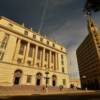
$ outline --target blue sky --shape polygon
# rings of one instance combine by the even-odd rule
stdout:
[[[70,75],[74,77],[78,77],[78,68],[76,56],[76,49],[81,43],[88,33],[87,30],[87,25],[86,21],[87,19],[86,17],[82,11],[85,3],[85,0],[48,0],[47,5],[47,7],[41,31],[42,36],[43,35],[47,35],[48,38],[54,39],[65,46],[68,50],[68,63],[69,61],[68,67],[70,71]],[[25,26],[30,28],[31,27],[32,27],[34,31],[38,32],[39,30],[40,25],[41,21],[41,17],[43,14],[43,10],[47,0],[0,0],[0,15],[3,16],[7,17],[21,24],[21,23],[25,23]],[[94,18],[99,27],[100,25],[99,21],[100,15],[100,13],[96,13],[98,14],[95,14]]]

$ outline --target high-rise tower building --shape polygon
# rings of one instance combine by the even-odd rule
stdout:
[[[99,89],[100,87],[100,32],[98,30],[96,25],[91,17],[90,16],[87,22],[88,22],[88,31],[89,33],[85,39],[81,44],[77,50],[76,52],[77,56],[78,63],[80,75],[81,83],[83,88],[95,89]]]

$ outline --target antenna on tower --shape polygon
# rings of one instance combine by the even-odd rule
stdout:
[[[44,20],[47,9],[48,5],[48,0],[46,0],[43,11],[41,18],[41,20],[39,29],[38,33],[40,33],[44,23]]]

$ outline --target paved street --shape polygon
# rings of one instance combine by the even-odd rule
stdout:
[[[7,97],[0,97],[0,100],[100,100],[100,93],[91,93],[89,94],[67,94],[53,95],[39,95],[25,96],[21,96]]]

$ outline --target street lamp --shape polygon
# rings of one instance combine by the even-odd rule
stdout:
[[[45,82],[46,85],[46,93],[48,90],[48,81],[49,79],[48,74],[49,74],[47,66],[46,65],[45,77],[44,76],[45,80],[46,84]]]
[[[84,76],[82,76],[83,79],[87,79],[86,78],[85,74]]]
[[[46,87],[47,89],[49,77],[48,76],[49,72],[47,71],[45,72],[46,78],[45,76],[46,82]]]

